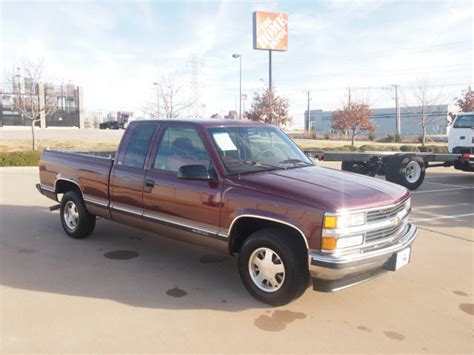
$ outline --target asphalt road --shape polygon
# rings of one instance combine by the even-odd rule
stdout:
[[[219,353],[242,352],[347,352],[474,353],[473,306],[474,174],[458,172],[450,168],[435,168],[430,171],[423,186],[413,194],[413,219],[420,229],[410,264],[398,271],[333,294],[318,293],[308,289],[302,298],[287,306],[273,309],[256,301],[248,295],[239,278],[234,258],[215,255],[204,249],[180,243],[100,219],[94,235],[85,240],[73,240],[66,237],[61,228],[58,213],[49,212],[50,201],[36,192],[37,168],[1,168],[0,173],[1,190],[0,273],[0,353],[23,352],[63,353],[68,352],[210,352]],[[131,252],[117,255],[132,258],[124,260],[110,259],[103,255],[118,250]]]

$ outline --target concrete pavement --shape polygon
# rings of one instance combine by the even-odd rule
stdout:
[[[180,243],[100,219],[93,235],[85,240],[68,239],[62,230],[57,212],[49,212],[48,207],[54,203],[40,195],[33,186],[38,180],[37,168],[1,168],[0,173],[0,319],[0,353],[43,352],[54,353],[77,352],[205,352],[222,353],[245,352],[384,352],[473,353],[473,266],[474,174],[458,172],[451,168],[434,168],[428,172],[425,184],[413,194],[413,218],[421,228],[410,264],[399,271],[333,294],[317,293],[308,288],[302,298],[285,307],[271,308],[254,300],[240,282],[234,258],[217,256],[204,249]],[[131,259],[110,259],[103,255],[115,251],[135,252],[120,255]]]

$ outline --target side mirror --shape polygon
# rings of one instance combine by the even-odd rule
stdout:
[[[206,166],[202,165],[184,165],[179,168],[177,175],[178,179],[201,180],[217,180],[217,176],[213,170],[209,170]]]

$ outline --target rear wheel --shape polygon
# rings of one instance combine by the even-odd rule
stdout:
[[[76,191],[70,191],[65,193],[62,199],[60,213],[61,223],[65,231],[71,238],[80,239],[88,237],[94,230],[96,221],[96,217],[88,212],[82,199]]]
[[[341,169],[344,171],[354,172],[354,162],[350,161],[342,161],[341,165]]]
[[[386,180],[399,184],[406,187],[411,190],[417,189],[423,182],[425,175],[425,165],[423,159],[414,155],[406,154],[401,154],[389,158],[385,165],[385,174]]]
[[[275,306],[279,306],[287,304],[304,293],[309,281],[309,275],[307,263],[307,254],[306,249],[300,240],[295,235],[285,233],[277,229],[263,229],[251,234],[241,247],[238,262],[240,276],[249,293],[259,301]]]

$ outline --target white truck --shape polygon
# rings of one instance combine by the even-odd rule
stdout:
[[[329,152],[309,150],[304,152],[310,156],[319,160],[332,161],[342,161],[342,170],[373,176],[384,175],[386,180],[402,185],[411,190],[417,189],[423,183],[426,168],[438,166],[448,167],[452,166],[456,169],[466,171],[474,171],[474,112],[458,113],[448,127],[448,153],[410,152],[395,153],[391,152]]]

